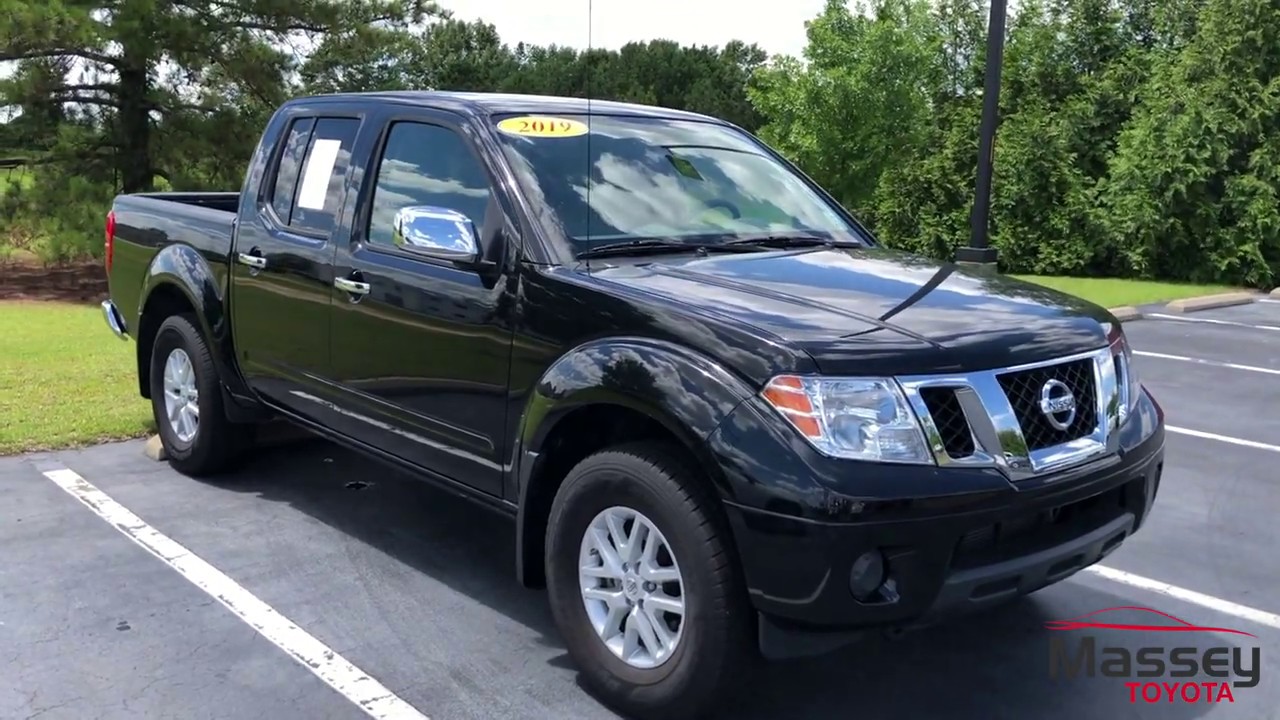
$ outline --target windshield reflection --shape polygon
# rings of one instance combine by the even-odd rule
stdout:
[[[525,192],[541,212],[541,220],[569,240],[575,254],[597,245],[646,238],[731,240],[751,236],[798,233],[822,236],[837,241],[860,241],[860,233],[841,213],[786,166],[767,154],[750,136],[726,126],[700,121],[591,115],[589,135],[528,137],[499,131],[498,136]],[[507,116],[493,117],[495,125]]]

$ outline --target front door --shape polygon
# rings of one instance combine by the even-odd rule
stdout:
[[[272,401],[315,421],[325,422],[325,412],[313,399],[322,389],[330,368],[330,304],[332,292],[335,217],[345,200],[345,177],[360,121],[354,117],[332,117],[299,113],[285,120],[281,143],[262,177],[263,191],[255,202],[244,203],[245,210],[239,218],[231,271],[234,342],[240,365],[251,387]]]
[[[513,333],[508,284],[512,276],[504,262],[487,271],[395,244],[392,222],[400,208],[428,206],[458,212],[473,221],[480,243],[500,244],[506,217],[494,196],[488,172],[448,116],[390,120],[367,168],[363,208],[352,229],[351,242],[341,245],[335,259],[335,278],[360,283],[358,294],[337,289],[333,305],[332,361],[334,377],[344,395],[341,405],[363,419],[358,428],[365,440],[421,467],[495,495],[501,495],[507,384]]]

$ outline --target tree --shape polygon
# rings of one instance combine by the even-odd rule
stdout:
[[[869,211],[878,181],[887,168],[903,163],[927,132],[932,90],[937,76],[935,35],[932,31],[928,0],[876,0],[852,13],[843,0],[829,0],[822,14],[808,24],[807,68],[794,58],[780,57],[754,74],[749,90],[750,98],[765,120],[761,132],[765,139],[782,149],[847,205],[856,210]]]
[[[1280,3],[1275,0],[1208,0],[1195,21],[1195,36],[1159,66],[1141,92],[1137,111],[1121,133],[1104,202],[1111,239],[1121,250],[1125,261],[1145,276],[1201,281],[1224,281],[1270,287],[1280,275]]]
[[[462,91],[495,91],[515,72],[516,56],[502,41],[493,25],[481,21],[465,22],[443,15],[423,28],[396,28],[376,27],[358,28],[348,34],[326,36],[300,69],[303,91],[309,93],[382,90],[420,90],[443,89]]]
[[[311,0],[306,3],[281,3],[270,0],[119,0],[109,3],[74,0],[0,0],[0,14],[7,19],[0,32],[0,61],[31,60],[60,63],[69,70],[53,87],[31,85],[28,72],[0,86],[4,104],[25,104],[38,101],[81,108],[98,136],[62,150],[71,157],[111,162],[119,174],[123,192],[151,189],[155,176],[169,177],[174,171],[157,152],[156,133],[185,124],[187,115],[208,116],[222,112],[224,121],[244,114],[226,109],[246,100],[256,109],[271,107],[285,97],[285,76],[294,62],[289,43],[322,35],[341,38],[363,32],[365,27],[401,27],[421,20],[436,7],[426,0]],[[205,125],[209,139],[224,141],[237,136]]]

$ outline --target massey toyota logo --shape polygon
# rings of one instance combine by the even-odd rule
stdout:
[[[1076,416],[1077,408],[1076,400],[1070,388],[1064,383],[1056,379],[1050,379],[1041,387],[1039,407],[1049,423],[1058,430],[1062,431],[1070,427]]]
[[[1080,676],[1123,679],[1129,703],[1234,703],[1238,689],[1257,687],[1260,681],[1261,649],[1254,634],[1229,628],[1198,626],[1163,612],[1141,607],[1116,607],[1097,611],[1075,619],[1046,622],[1048,630],[1064,631],[1050,638],[1050,676],[1055,679],[1074,679]],[[1164,639],[1168,642],[1115,645],[1104,645],[1103,637],[1115,638],[1120,633],[1095,631],[1121,631],[1127,634],[1141,634],[1151,640]],[[1233,641],[1194,647],[1178,638],[1225,635]],[[1142,619],[1153,624],[1141,624]]]

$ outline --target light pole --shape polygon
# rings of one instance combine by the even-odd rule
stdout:
[[[981,119],[975,195],[971,218],[971,239],[968,247],[957,248],[955,260],[960,263],[978,265],[994,270],[997,260],[997,249],[989,246],[989,215],[993,165],[994,143],[998,120],[998,106],[1006,22],[1007,0],[992,0],[989,17],[982,118]]]

